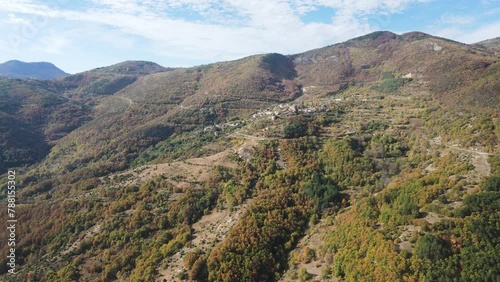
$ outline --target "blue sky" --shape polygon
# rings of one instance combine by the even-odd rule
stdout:
[[[411,31],[420,31],[466,43],[471,43],[500,36],[500,0],[442,0],[233,0],[86,0],[82,1],[66,0],[0,0],[0,62],[15,59],[26,61],[50,61],[67,72],[75,73],[128,60],[144,60],[153,61],[167,67],[191,66],[241,58],[253,54],[274,52],[292,54],[344,41],[376,30],[388,30],[399,34]]]

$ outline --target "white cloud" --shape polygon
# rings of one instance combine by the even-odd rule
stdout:
[[[4,23],[11,24],[28,24],[29,22],[29,21],[23,18],[18,17],[15,15],[9,12],[8,17],[5,21],[4,19]]]
[[[59,55],[63,55],[65,50],[68,46],[70,43],[68,39],[69,38],[65,36],[60,34],[52,33],[51,35],[45,36],[40,39],[39,40],[40,44],[32,47],[35,52],[40,50],[41,51],[52,54]]]
[[[494,7],[492,8],[487,10],[485,14],[488,15],[492,15],[499,14],[500,12],[500,5],[496,7]]]
[[[459,41],[466,43],[475,43],[484,40],[494,38],[499,36],[500,24],[500,22],[495,22],[497,23],[492,23],[472,30],[472,31],[465,33],[459,34],[457,37]]]
[[[46,5],[36,3],[30,0],[0,0],[0,10],[26,14],[34,14],[38,15],[42,14],[46,15],[51,9]]]
[[[433,0],[360,0],[356,1],[348,0],[316,0],[315,5],[325,6],[333,8],[338,9],[346,13],[353,14],[385,13],[394,13],[399,12],[406,8],[409,4],[423,2],[428,2]]]
[[[0,12],[10,13],[13,17],[8,17],[9,24],[36,16],[39,22],[45,21],[45,25],[40,24],[36,25],[39,34],[28,39],[38,41],[40,46],[39,51],[54,54],[63,54],[67,49],[78,50],[76,45],[81,44],[80,51],[85,52],[84,46],[101,45],[107,47],[133,51],[143,49],[146,45],[150,52],[168,58],[183,58],[187,61],[207,62],[231,59],[253,54],[269,52],[294,53],[338,42],[373,31],[390,28],[392,14],[401,12],[412,4],[431,0],[227,0],[88,0],[79,2],[82,6],[76,8],[73,2],[61,3],[66,0],[47,0],[45,4],[39,0],[0,0]],[[313,23],[305,22],[300,18],[307,13],[325,7],[335,10],[329,23]],[[472,23],[473,17],[442,16],[443,23]],[[466,39],[458,29],[442,29],[440,35],[447,34]],[[73,26],[67,30],[46,23],[51,21]],[[190,19],[180,17],[178,11],[189,11],[194,17]],[[477,30],[469,38],[479,37],[489,32]],[[22,18],[15,15],[22,14]]]
[[[294,13],[288,2],[277,0],[269,0],[264,2],[257,0],[228,0],[227,3],[241,14],[248,16],[250,19],[248,25],[255,28],[272,29],[279,29],[283,27],[288,28],[296,28],[302,24],[300,20]]]
[[[498,31],[500,28],[500,22],[496,22],[477,27],[472,29],[465,30],[459,27],[455,26],[447,27],[433,31],[433,34],[446,38],[452,38],[457,41],[469,44],[475,43],[484,40],[494,38],[499,36]]]
[[[455,15],[447,13],[443,14],[440,18],[440,23],[450,25],[468,25],[472,24],[476,21],[475,17],[471,16],[459,15]]]

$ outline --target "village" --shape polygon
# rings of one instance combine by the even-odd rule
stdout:
[[[214,132],[215,136],[219,134],[218,132],[222,131],[228,128],[232,128],[237,127],[243,124],[246,124],[252,121],[260,120],[268,118],[274,121],[284,117],[297,115],[304,114],[311,114],[321,112],[326,112],[330,111],[329,103],[323,103],[313,106],[307,106],[296,104],[284,104],[282,103],[273,108],[269,108],[259,112],[255,113],[248,119],[237,122],[235,121],[212,125],[205,127],[203,131],[206,132]],[[335,99],[335,101],[341,101],[341,99]]]

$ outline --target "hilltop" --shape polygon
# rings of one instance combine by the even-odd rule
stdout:
[[[16,60],[12,60],[4,63],[0,64],[0,77],[15,78],[25,78],[40,79],[44,80],[57,78],[62,77],[70,75],[69,74],[61,70],[51,63],[45,62],[35,62],[29,63]]]
[[[500,63],[497,52],[483,44],[470,45],[418,32],[402,34],[381,31],[296,55],[266,54],[189,68],[165,68],[151,62],[129,61],[51,80],[0,79],[0,174],[15,167],[18,171],[17,210],[19,220],[17,252],[18,277],[7,276],[6,258],[1,260],[0,275],[4,281],[252,281],[402,281],[493,280],[498,269],[498,206],[499,152]],[[0,229],[0,236],[6,236],[6,229]]]
[[[474,46],[496,50],[500,49],[500,37],[498,37],[490,39],[475,43]]]

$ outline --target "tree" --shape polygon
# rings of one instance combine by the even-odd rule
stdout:
[[[303,118],[295,118],[290,120],[288,124],[284,127],[284,132],[285,138],[297,138],[305,136],[308,134],[308,126],[307,121]]]
[[[493,175],[488,178],[482,186],[483,190],[488,191],[495,191],[500,192],[500,175]]]
[[[451,248],[449,242],[446,241],[434,235],[428,234],[423,235],[425,236],[420,237],[416,244],[415,251],[417,256],[422,259],[434,260],[438,260],[443,259],[451,255]]]
[[[329,203],[335,201],[339,196],[339,190],[338,186],[334,184],[331,180],[327,179],[320,174],[315,173],[311,176],[311,180],[304,185],[304,192],[316,201],[317,205],[320,209],[327,207]]]

